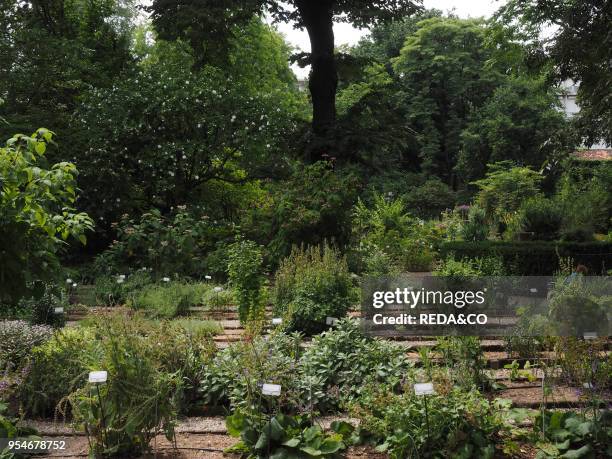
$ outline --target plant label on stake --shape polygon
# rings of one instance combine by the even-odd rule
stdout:
[[[281,392],[281,385],[264,383],[262,386],[262,394],[265,395],[273,396],[277,397],[280,396]]]
[[[418,396],[435,395],[435,389],[434,391],[433,383],[429,382],[431,383],[418,383],[414,384],[414,387],[415,395]]]
[[[584,332],[583,337],[586,340],[593,340],[597,338],[598,336],[597,332]]]
[[[326,325],[335,325],[338,321],[338,319],[334,317],[327,317],[326,320]]]
[[[54,310],[54,314],[63,314],[64,312],[64,308],[62,307],[55,307]]]
[[[272,324],[275,325],[280,325],[282,322],[282,318],[272,318]]]
[[[103,383],[107,381],[108,374],[107,371],[93,371],[89,373],[89,377],[88,381],[91,383]]]

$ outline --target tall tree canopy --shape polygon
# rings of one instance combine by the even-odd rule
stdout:
[[[605,0],[511,0],[500,11],[498,15],[501,21],[540,33],[541,38],[538,44],[543,52],[555,62],[555,73],[559,80],[570,78],[580,83],[578,98],[581,108],[579,122],[584,136],[589,143],[603,139],[612,144],[612,54],[612,2]]]
[[[350,22],[359,27],[375,24],[395,18],[409,16],[420,10],[420,0],[293,0],[286,2],[270,0],[233,0],[221,2],[214,0],[154,0],[149,9],[154,25],[162,38],[182,38],[187,40],[200,55],[200,64],[208,58],[220,58],[219,54],[224,48],[218,44],[228,40],[234,32],[234,26],[246,23],[253,14],[269,13],[277,21],[294,21],[297,28],[306,29],[310,37],[311,51],[309,62],[312,67],[309,84],[313,106],[313,130],[318,134],[324,134],[336,121],[335,97],[338,83],[337,66],[334,51],[333,21]]]
[[[0,115],[11,124],[0,126],[0,134],[4,137],[15,131],[30,132],[42,125],[62,133],[61,138],[68,139],[66,131],[70,128],[69,116],[78,103],[78,98],[83,91],[93,86],[109,86],[114,77],[132,61],[130,49],[134,14],[131,0],[101,0],[97,1],[79,0],[0,0],[0,98],[6,102],[0,109]]]

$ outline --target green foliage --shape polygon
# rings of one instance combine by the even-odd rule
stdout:
[[[416,31],[407,37],[399,56],[391,61],[400,89],[397,94],[398,101],[410,129],[417,134],[414,148],[421,158],[421,168],[427,175],[436,175],[449,185],[457,182],[454,170],[461,147],[461,135],[472,112],[482,106],[493,91],[500,79],[499,69],[488,64],[492,51],[484,44],[486,26],[481,20],[433,17],[418,23]]]
[[[108,373],[108,382],[95,387],[91,382],[70,395],[69,399],[76,426],[86,425],[86,430],[91,446],[90,454],[117,455],[125,455],[138,454],[149,449],[149,441],[160,433],[164,433],[168,440],[173,440],[177,406],[177,395],[180,391],[181,381],[179,374],[162,371],[161,366],[155,359],[156,344],[131,333],[126,324],[122,327],[114,326],[107,327],[104,331],[106,339],[101,342],[103,357],[95,369],[104,368]]]
[[[243,454],[253,459],[276,458],[307,458],[316,457],[332,459],[340,457],[340,451],[347,449],[341,433],[326,434],[319,425],[315,425],[305,416],[289,416],[282,414],[277,414],[266,422],[238,411],[226,418],[226,424],[229,434],[234,437],[240,437],[242,441],[224,451],[230,453],[234,452]]]
[[[0,401],[0,437],[4,440],[15,440],[19,439],[21,441],[41,441],[41,438],[37,436],[37,433],[35,429],[26,427],[20,425],[19,420],[8,417],[5,414],[7,406]],[[22,459],[27,458],[30,454],[21,454],[13,449],[10,453],[6,444],[5,448],[0,450],[0,459]]]
[[[562,210],[564,217],[560,236],[565,240],[586,241],[592,240],[594,233],[607,233],[611,227],[612,217],[612,195],[609,191],[612,183],[612,165],[604,163],[592,168],[573,164],[567,166],[557,185],[557,191],[554,198]]]
[[[495,451],[495,437],[503,426],[500,410],[476,391],[466,391],[456,388],[442,394],[420,398],[410,393],[394,394],[383,389],[373,390],[366,396],[360,398],[353,410],[355,415],[360,419],[360,428],[364,431],[369,432],[379,444],[377,450],[388,454],[393,459],[409,457],[458,457],[467,458],[472,457],[493,458]]]
[[[460,228],[459,233],[463,240],[468,241],[482,241],[487,240],[489,233],[489,226],[487,222],[485,210],[477,206],[471,206],[469,210],[467,221],[463,222]]]
[[[508,78],[496,88],[482,108],[474,114],[471,121],[461,135],[461,149],[457,162],[457,170],[463,181],[468,183],[485,175],[487,164],[508,160],[522,165],[539,169],[549,160],[574,147],[568,134],[569,127],[563,113],[558,108],[558,97],[555,89],[542,78],[531,76],[515,78]]]
[[[41,296],[21,299],[18,306],[21,309],[28,312],[31,321],[35,324],[44,324],[56,327],[60,327],[64,325],[66,321],[66,314],[68,311],[68,299],[65,292],[56,288],[51,284],[44,283],[41,287],[43,292]],[[65,313],[55,313],[55,308],[63,308]]]
[[[318,162],[311,165],[296,164],[289,179],[276,190],[271,201],[257,208],[250,214],[248,219],[242,222],[242,227],[252,228],[246,234],[253,233],[252,240],[270,240],[270,234],[274,235],[269,245],[271,255],[276,258],[287,256],[291,251],[293,245],[308,244],[313,245],[320,244],[326,240],[333,240],[340,248],[347,244],[350,236],[350,209],[356,198],[360,180],[352,169],[334,169],[329,162]],[[271,227],[261,227],[261,220],[271,222]]]
[[[558,239],[563,219],[562,210],[552,201],[541,197],[530,199],[524,202],[519,211],[519,225],[522,232],[531,233],[533,240],[544,240],[549,241]]]
[[[382,252],[392,260],[392,264],[400,270],[413,271],[426,271],[430,268],[433,258],[432,244],[440,235],[440,228],[412,217],[405,211],[403,199],[389,199],[376,193],[373,198],[373,203],[371,207],[366,206],[360,199],[353,210],[353,236],[358,244],[359,251],[365,254],[370,254],[376,251]]]
[[[81,96],[89,88],[109,85],[114,77],[134,60],[131,49],[133,21],[137,13],[132,0],[102,0],[94,2],[79,2],[64,0],[40,3],[35,1],[20,3],[9,0],[3,1],[0,10],[0,28],[6,32],[0,37],[0,84],[5,105],[0,108],[0,114],[8,123],[0,123],[0,139],[16,130],[28,132],[38,126],[48,126],[61,133],[67,147],[73,151],[60,153],[62,161],[75,155],[74,143],[80,138],[71,115]]]
[[[44,325],[31,325],[24,321],[19,320],[17,321],[0,321],[0,371],[8,370],[18,367],[21,363],[28,355],[32,348],[44,342],[50,338],[52,334],[52,329]]]
[[[476,197],[476,203],[484,209],[489,220],[496,223],[502,222],[512,213],[518,210],[524,201],[539,194],[539,185],[542,179],[541,175],[527,167],[518,167],[513,165],[510,160],[488,165],[489,169],[485,178],[473,183],[480,189]]]
[[[443,363],[447,368],[452,369],[452,377],[455,384],[464,389],[469,390],[474,387],[482,391],[490,386],[490,381],[486,372],[487,363],[481,345],[479,337],[467,336],[459,337],[437,337],[436,350],[440,352]]]
[[[612,420],[608,411],[596,415],[596,419],[588,419],[573,411],[545,411],[536,416],[534,423],[535,429],[543,434],[550,445],[540,445],[537,458],[542,459],[555,457],[570,458],[579,458],[602,457],[609,455],[612,438],[611,430]]]
[[[329,330],[313,338],[312,344],[304,353],[299,362],[303,380],[304,392],[308,397],[311,405],[323,411],[332,411],[346,406],[357,399],[370,383],[385,387],[390,391],[398,391],[406,374],[412,367],[405,355],[405,349],[392,343],[366,337],[356,320],[346,319],[339,322],[333,330]]]
[[[260,383],[271,382],[282,385],[282,392],[277,401],[279,407],[294,410],[301,406],[299,380],[296,376],[301,340],[299,335],[289,335],[282,333],[275,333],[268,337],[257,337],[250,341],[238,342],[219,352],[207,368],[201,384],[202,397],[208,406],[228,405],[233,409],[251,409],[264,411],[266,407],[265,401],[260,395]]]
[[[439,217],[442,212],[454,207],[456,197],[451,188],[440,180],[436,178],[430,178],[421,185],[413,188],[407,194],[403,196],[406,208],[408,209],[415,215],[422,218],[434,218]]]
[[[513,0],[504,5],[498,14],[500,22],[513,25],[530,32],[536,37],[534,53],[542,54],[553,61],[554,76],[559,80],[569,78],[580,82],[578,93],[578,102],[581,107],[578,119],[582,134],[588,144],[605,139],[608,144],[612,142],[612,130],[608,88],[612,83],[610,73],[606,68],[611,56],[609,42],[601,37],[605,37],[609,27],[609,6],[605,0],[590,0],[579,2],[566,2],[558,0],[544,2],[536,0]],[[545,37],[542,33],[551,24],[558,25],[553,34]]]
[[[4,261],[0,266],[0,301],[16,300],[27,291],[27,282],[52,277],[58,266],[56,255],[59,249],[71,236],[85,243],[85,231],[93,229],[93,221],[85,213],[76,213],[73,208],[76,198],[76,182],[77,171],[74,164],[64,162],[53,165],[50,169],[45,169],[43,159],[48,144],[52,141],[53,133],[45,129],[40,129],[30,136],[16,135],[8,140],[5,147],[0,148],[0,174],[2,186],[0,196],[0,255]]]
[[[203,284],[189,284],[172,281],[168,281],[161,284],[154,284],[146,287],[130,296],[128,302],[131,307],[136,310],[142,310],[149,317],[171,319],[188,313],[190,307],[195,306],[201,303],[204,292],[209,290],[210,287]]]
[[[441,258],[445,258],[452,253],[456,259],[468,258],[472,259],[492,256],[502,257],[504,268],[508,274],[531,276],[542,276],[555,274],[559,267],[560,259],[570,257],[577,263],[583,264],[588,267],[591,273],[601,273],[608,266],[609,254],[611,250],[610,243],[606,242],[579,243],[538,241],[514,242],[491,241],[473,242],[453,241],[440,244],[439,249]]]
[[[89,138],[89,143],[80,156],[84,206],[108,230],[108,225],[126,213],[133,218],[150,209],[159,208],[166,215],[179,206],[205,203],[196,218],[208,216],[210,231],[214,230],[214,220],[227,216],[227,209],[206,196],[222,183],[239,185],[249,180],[249,173],[267,176],[276,169],[288,130],[293,124],[293,101],[278,89],[269,92],[255,90],[253,82],[229,77],[223,69],[207,66],[198,70],[192,70],[193,58],[184,44],[157,42],[139,66],[115,81],[113,87],[94,89],[86,95],[77,115],[83,134]],[[218,215],[211,214],[211,209],[218,209]]]
[[[239,317],[242,324],[243,324],[263,307],[261,295],[261,291],[263,280],[263,252],[262,248],[253,241],[243,240],[238,240],[229,247],[228,256],[228,272],[230,284],[235,288],[239,309]]]
[[[320,332],[326,328],[326,317],[343,318],[356,299],[345,258],[341,256],[338,250],[324,243],[322,247],[295,247],[289,256],[281,261],[280,265],[275,277],[275,284],[273,296],[274,312],[277,317],[285,317],[288,329],[300,331],[309,335]]]
[[[100,351],[93,332],[85,328],[66,328],[56,332],[50,340],[45,343],[34,348],[29,355],[18,394],[24,411],[31,416],[54,416],[58,406],[63,399],[77,389],[83,387],[87,377],[87,369],[99,360]]]
[[[99,256],[97,263],[105,269],[107,274],[114,272],[145,268],[158,278],[165,276],[178,274],[202,278],[207,271],[207,254],[214,250],[216,242],[230,235],[230,230],[226,225],[211,221],[209,217],[195,209],[189,211],[182,205],[172,215],[164,215],[156,208],[142,214],[138,220],[124,215],[116,226],[117,238],[106,252]]]

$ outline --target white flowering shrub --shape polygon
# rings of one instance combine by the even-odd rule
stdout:
[[[279,145],[286,139],[286,131],[292,126],[291,99],[279,91],[258,92],[251,81],[240,81],[227,76],[222,70],[209,66],[194,71],[192,56],[178,44],[165,43],[159,47],[133,71],[120,79],[110,88],[92,90],[84,99],[84,104],[78,115],[84,135],[89,139],[87,147],[78,159],[83,169],[80,184],[84,191],[84,203],[102,226],[113,221],[125,212],[155,207],[166,209],[192,201],[201,195],[206,184],[212,181],[239,182],[246,180],[246,170],[256,170],[258,164],[265,166],[278,164]]]

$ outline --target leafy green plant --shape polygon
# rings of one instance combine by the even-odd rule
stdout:
[[[322,247],[294,248],[290,256],[282,261],[276,275],[273,297],[274,303],[274,312],[277,316],[286,318],[288,329],[300,331],[308,335],[317,333],[327,328],[326,317],[342,318],[356,299],[346,261],[337,250],[326,244]]]
[[[473,387],[481,389],[488,388],[490,384],[490,380],[486,372],[487,365],[480,343],[480,338],[472,336],[462,336],[458,337],[437,337],[436,350],[441,353],[443,364],[452,369],[452,378],[457,385],[468,390]]]
[[[38,437],[35,429],[22,426],[17,420],[7,417],[5,414],[7,410],[7,406],[0,401],[0,438],[4,440],[17,439],[21,441],[41,441],[40,437]],[[7,445],[4,449],[0,449],[0,459],[21,459],[31,457],[31,455],[27,453],[23,454],[16,452],[10,452]]]
[[[473,183],[481,189],[476,197],[476,203],[483,208],[489,221],[493,223],[503,222],[508,215],[517,211],[526,200],[539,195],[539,185],[542,180],[542,176],[528,167],[518,167],[510,161],[502,161],[488,165],[488,172],[484,178]]]
[[[259,386],[262,382],[280,384],[283,389],[281,396],[277,400],[279,407],[294,411],[301,408],[301,393],[299,387],[299,380],[297,376],[301,337],[297,334],[290,335],[280,332],[276,332],[268,337],[257,336],[253,339],[235,343],[218,352],[207,367],[201,383],[200,389],[203,400],[210,407],[227,405],[233,409],[247,409],[251,407],[262,410],[266,408],[264,401],[257,395],[260,391]]]
[[[463,222],[460,227],[459,234],[464,241],[483,241],[487,239],[489,234],[489,226],[486,219],[486,211],[480,207],[474,205],[470,207],[467,221]]]
[[[118,271],[126,272],[131,269],[140,269],[145,268],[158,280],[166,276],[182,275],[200,278],[206,271],[206,255],[215,249],[216,241],[228,236],[231,232],[223,225],[215,224],[197,209],[188,209],[181,205],[172,215],[164,215],[156,208],[142,214],[138,220],[124,215],[116,226],[117,238],[109,248],[95,260],[101,274],[108,275]]]
[[[54,135],[51,131],[42,128],[30,136],[17,134],[6,142],[6,146],[0,148],[0,176],[2,180],[0,191],[0,253],[3,261],[0,265],[0,302],[14,302],[28,292],[27,284],[33,280],[52,279],[59,270],[57,253],[70,237],[86,242],[85,233],[93,228],[93,222],[85,213],[77,213],[73,207],[76,200],[76,179],[78,172],[74,164],[66,162],[55,164],[49,169],[44,169],[44,154]]]
[[[31,416],[54,416],[59,403],[67,396],[84,385],[88,366],[100,359],[100,350],[93,331],[85,326],[75,328],[66,328],[56,332],[50,340],[32,349],[28,358],[18,392],[19,397],[24,411]]]
[[[32,325],[24,321],[0,321],[0,371],[13,369],[19,366],[28,355],[32,348],[45,342],[51,337],[53,332],[50,326],[42,325]]]
[[[261,289],[263,281],[262,264],[263,266],[263,253],[262,248],[252,241],[243,240],[239,240],[229,247],[228,273],[230,284],[235,288],[239,309],[239,316],[241,323],[245,324],[248,318],[262,308],[261,299]]]
[[[342,434],[338,433],[325,434],[320,426],[314,424],[305,416],[290,416],[282,414],[277,414],[268,421],[261,420],[238,411],[225,419],[228,432],[231,436],[242,438],[239,443],[227,449],[226,453],[239,453],[244,457],[248,457],[252,459],[277,458],[281,459],[318,457],[331,459],[340,457],[340,452],[346,449]],[[342,429],[346,431],[346,425],[342,424]],[[334,427],[340,427],[337,422]]]
[[[50,325],[56,327],[60,327],[64,325],[66,321],[66,314],[68,311],[68,299],[64,291],[57,289],[51,284],[40,284],[41,295],[28,298],[22,298],[19,303],[20,308],[29,312],[30,318],[33,323]],[[64,313],[55,313],[56,308],[63,308]]]
[[[533,366],[529,361],[526,361],[521,371],[520,366],[517,360],[514,360],[509,364],[504,365],[504,369],[510,370],[509,377],[509,381],[515,381],[521,379],[526,379],[530,382],[536,381],[536,377],[531,370]]]
[[[538,443],[538,459],[552,458],[556,457],[565,458],[589,458],[609,456],[612,452],[612,417],[609,411],[605,411],[601,414],[597,414],[595,419],[588,419],[575,412],[569,411],[545,411],[536,416],[534,423],[535,430],[541,434],[548,443]]]
[[[367,384],[372,383],[386,387],[391,391],[399,390],[402,382],[412,367],[405,355],[405,349],[392,343],[371,338],[364,335],[356,320],[345,319],[338,322],[334,328],[314,337],[311,345],[304,353],[299,362],[299,370],[301,374],[302,393],[307,395],[312,406],[321,410],[330,411],[344,406],[357,398]]]
[[[352,409],[352,414],[360,420],[360,428],[380,445],[376,448],[380,452],[386,452],[393,459],[399,459],[409,457],[440,457],[467,458],[471,457],[492,458],[495,452],[495,441],[497,433],[504,427],[500,410],[474,390],[466,391],[458,388],[436,395],[424,397],[410,393],[396,394],[374,386],[371,390],[358,399]]]
[[[519,226],[521,230],[526,233],[531,233],[533,239],[538,240],[554,240],[558,239],[563,219],[562,211],[556,203],[543,197],[529,199],[523,203],[519,211]]]
[[[149,449],[149,441],[162,431],[169,440],[173,440],[177,408],[177,397],[180,392],[181,382],[179,374],[165,372],[155,358],[157,344],[152,341],[133,333],[127,320],[121,325],[116,322],[100,331],[106,337],[101,342],[102,358],[89,368],[93,370],[105,369],[108,373],[108,379],[106,383],[98,385],[88,383],[68,397],[75,426],[80,427],[84,425],[90,442],[92,455],[115,455],[124,456],[141,453]]]
[[[198,286],[198,284],[187,284],[173,281],[169,281],[162,284],[155,284],[147,286],[142,290],[134,293],[129,300],[129,304],[134,310],[143,310],[147,316],[154,318],[164,318],[169,319],[187,314],[190,307],[200,303],[201,299],[201,292],[206,290],[206,287]]]

